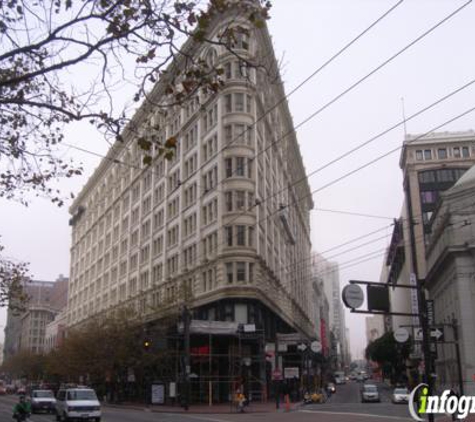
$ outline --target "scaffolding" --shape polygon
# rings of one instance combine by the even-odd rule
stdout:
[[[264,331],[257,329],[253,326],[234,323],[227,323],[212,321],[202,321],[192,320],[190,331],[190,366],[189,370],[190,402],[212,405],[216,403],[233,403],[238,390],[244,394],[250,401],[265,401],[267,397],[267,384],[265,350],[264,352],[265,338]],[[177,369],[175,378],[182,383],[186,370],[182,363]],[[185,347],[180,350],[180,362],[184,362]]]

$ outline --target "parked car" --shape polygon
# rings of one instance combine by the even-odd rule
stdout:
[[[2,385],[1,387],[0,385],[0,395],[5,395],[7,394],[7,390],[6,387]]]
[[[392,402],[396,404],[401,403],[408,403],[410,394],[407,388],[405,387],[398,387],[394,389],[392,396]]]
[[[362,403],[371,402],[380,402],[381,400],[379,392],[376,385],[372,384],[363,384],[361,391],[361,399]]]
[[[53,391],[49,390],[32,390],[30,394],[29,399],[31,407],[31,412],[34,413],[42,412],[43,411],[47,413],[55,413],[56,402]]]
[[[63,388],[58,391],[56,402],[56,421],[67,421],[71,419],[83,419],[93,420],[96,422],[101,422],[101,407],[94,389],[81,387],[79,388]]]
[[[22,386],[21,386],[17,388],[16,393],[19,395],[25,395],[26,393],[26,388]]]
[[[356,379],[357,382],[364,382],[365,380],[364,376],[361,374],[357,374],[355,379]]]

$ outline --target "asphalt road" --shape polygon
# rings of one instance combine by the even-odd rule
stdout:
[[[337,386],[337,391],[327,403],[319,405],[307,405],[299,407],[296,411],[286,413],[282,409],[278,412],[274,411],[270,413],[255,413],[249,412],[242,414],[196,414],[162,413],[153,412],[141,409],[114,408],[103,406],[102,422],[221,422],[335,422],[407,422],[412,420],[405,405],[395,405],[390,402],[390,396],[391,392],[387,387],[380,385],[380,390],[382,394],[382,403],[360,403],[360,389],[361,385],[355,382],[351,382],[344,385]],[[0,422],[12,422],[11,416],[14,403],[19,399],[15,396],[2,396],[0,400]],[[31,422],[51,422],[55,421],[54,415],[35,414],[30,418]]]
[[[366,415],[369,419],[371,416],[380,417],[382,422],[386,419],[388,422],[394,418],[403,418],[400,420],[413,420],[409,413],[407,404],[400,404],[396,405],[391,402],[392,389],[381,383],[374,382],[378,387],[381,397],[381,403],[361,403],[360,389],[362,384],[355,382],[349,382],[343,385],[338,385],[336,393],[324,404],[308,405],[301,409],[318,413],[329,412],[346,414],[351,415]]]

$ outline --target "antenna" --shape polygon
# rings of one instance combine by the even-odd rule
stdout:
[[[406,119],[405,112],[405,108],[404,97],[401,97],[402,113],[404,128],[404,132],[405,138],[407,135]]]

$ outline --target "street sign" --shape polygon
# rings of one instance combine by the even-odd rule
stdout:
[[[395,340],[399,343],[405,343],[409,338],[409,332],[404,328],[400,327],[393,333],[394,337]]]
[[[284,370],[284,378],[286,379],[290,379],[299,378],[299,368],[297,367],[285,367]]]
[[[298,350],[303,352],[304,351],[308,348],[307,347],[304,343],[302,343],[298,345],[297,348]]]
[[[369,311],[381,311],[387,313],[390,311],[390,307],[389,290],[387,285],[367,285],[367,302]]]
[[[362,289],[359,285],[355,284],[350,284],[345,286],[342,292],[342,299],[346,307],[353,309],[360,308],[363,304],[364,298],[364,294]]]
[[[430,333],[430,339],[435,341],[442,342],[444,341],[444,328],[442,327],[433,327],[429,329]],[[423,341],[423,333],[422,328],[418,327],[414,327],[414,341]]]
[[[417,327],[415,328],[414,329],[414,340],[417,341],[422,341],[423,339],[423,332],[422,328],[418,327]]]
[[[430,336],[431,338],[436,340],[437,341],[443,341],[444,337],[444,331],[443,327],[438,328],[438,327],[434,328],[431,328],[430,331]]]
[[[322,350],[322,343],[318,341],[313,341],[310,346],[311,350],[315,353],[320,353]]]

